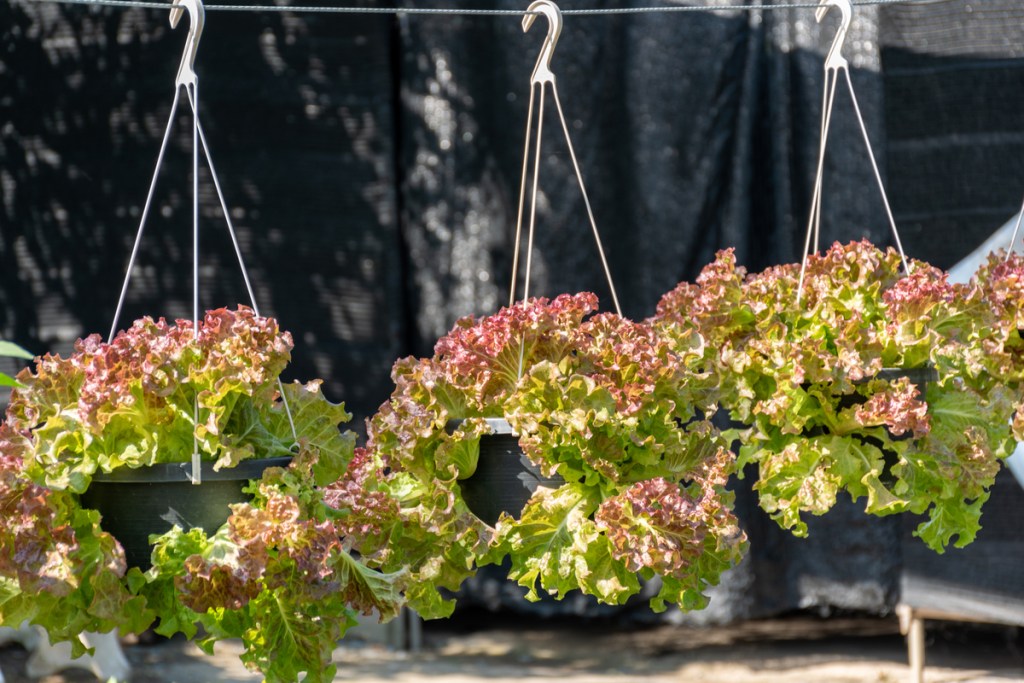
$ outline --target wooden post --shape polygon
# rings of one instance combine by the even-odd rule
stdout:
[[[924,673],[925,661],[924,621],[921,615],[908,605],[898,605],[896,609],[899,619],[901,632],[907,639],[911,683],[925,683]]]

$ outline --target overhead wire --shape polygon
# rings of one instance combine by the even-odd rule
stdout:
[[[286,12],[295,13],[418,15],[464,16],[523,16],[524,11],[509,9],[399,7],[366,7],[263,5],[205,4],[205,11],[218,11]],[[784,2],[782,3],[723,5],[674,5],[616,8],[564,9],[560,12],[566,16],[599,16],[633,14],[672,13],[718,11],[745,11],[799,9],[817,9],[820,2]],[[109,7],[156,9],[167,10],[171,3],[146,0],[25,0],[31,3],[51,3]],[[868,6],[910,4],[925,4],[929,0],[855,0],[852,4],[856,6]]]

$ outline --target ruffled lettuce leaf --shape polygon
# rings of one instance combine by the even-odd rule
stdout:
[[[232,421],[258,422],[254,415],[239,419],[237,413],[256,413],[260,419],[272,420],[280,373],[290,359],[291,339],[272,319],[256,316],[249,308],[241,307],[235,311],[220,309],[208,312],[196,331],[190,321],[180,320],[174,324],[143,317],[107,344],[96,335],[80,340],[68,359],[49,354],[38,359],[35,368],[22,371],[18,377],[22,387],[14,390],[6,418],[15,429],[31,433],[32,447],[26,454],[27,472],[34,480],[51,488],[84,492],[94,472],[166,462],[189,461],[197,441],[202,458],[216,462],[216,466],[230,466],[253,454],[257,447],[232,431]],[[258,453],[264,458],[289,452],[291,445],[273,444],[272,450]]]
[[[597,525],[607,536],[613,547],[613,556],[634,572],[661,577],[661,588],[651,605],[658,611],[663,610],[667,603],[679,604],[683,609],[702,609],[709,601],[703,590],[717,583],[722,572],[739,563],[746,546],[745,536],[731,510],[732,496],[725,488],[732,462],[731,456],[723,450],[715,461],[707,463],[689,485],[682,485],[659,477],[635,484],[621,494],[603,501],[596,515]]]
[[[536,299],[528,303],[502,308],[495,314],[481,318],[468,317],[458,320],[450,332],[435,344],[435,359],[443,364],[446,382],[464,398],[466,407],[477,414],[501,416],[492,412],[516,387],[525,369],[542,360],[557,361],[572,350],[576,332],[585,317],[597,309],[597,297],[590,292],[573,295],[561,295],[552,300]],[[456,417],[472,417],[468,414]]]
[[[324,502],[341,513],[334,522],[347,547],[354,549],[366,564],[386,572],[401,572],[396,581],[409,606],[426,619],[450,616],[454,608],[454,601],[442,591],[454,592],[475,570],[475,558],[484,551],[489,533],[486,526],[472,515],[459,500],[447,481],[420,479],[410,473],[387,469],[375,451],[359,448],[344,478],[325,488]]]
[[[369,449],[383,474],[373,475],[373,488],[400,500],[398,518],[418,522],[386,526],[373,519],[373,537],[390,542],[391,551],[381,542],[359,551],[386,567],[396,552],[411,562],[410,577],[422,577],[454,588],[480,564],[510,559],[511,575],[536,599],[541,590],[560,597],[575,588],[615,605],[639,591],[639,577],[615,551],[609,531],[599,528],[595,517],[603,502],[615,498],[634,485],[659,477],[686,482],[722,452],[723,441],[709,419],[715,408],[713,378],[687,366],[704,349],[698,337],[687,348],[674,348],[646,323],[635,323],[612,314],[592,314],[597,302],[591,293],[523,302],[481,319],[465,318],[437,344],[433,358],[400,360],[394,368],[395,391],[369,423]],[[518,518],[502,516],[493,532],[467,510],[458,482],[475,472],[480,438],[489,432],[483,417],[506,417],[518,435],[523,452],[548,476],[559,475],[569,483],[555,490],[539,488]],[[409,587],[406,596],[441,614],[436,589]],[[668,589],[659,600],[682,599],[686,589]],[[726,504],[729,497],[716,489],[708,493]]]
[[[180,631],[193,638],[201,625],[204,635],[196,642],[209,652],[218,639],[241,638],[245,650],[241,659],[251,668],[260,670],[268,681],[296,681],[303,672],[307,681],[333,681],[334,670],[329,661],[336,643],[354,622],[355,613],[376,613],[383,620],[394,618],[403,602],[399,589],[404,572],[384,573],[371,569],[347,551],[342,513],[325,504],[308,475],[301,474],[301,457],[289,470],[270,470],[256,488],[253,502],[234,505],[228,523],[209,538],[199,528],[186,532],[176,528],[157,539],[150,571],[131,577],[139,593],[160,610],[159,632],[168,635]]]
[[[74,654],[81,654],[86,650],[77,636],[83,631],[105,632],[115,628],[140,632],[146,629],[155,617],[143,600],[134,596],[120,581],[125,569],[124,554],[114,539],[100,529],[98,512],[79,509],[74,498],[66,491],[52,491],[29,480],[23,470],[24,462],[20,455],[29,447],[28,438],[5,425],[0,426],[0,515],[4,521],[0,528],[0,624],[14,628],[27,621],[45,628],[53,640],[70,640]]]
[[[598,528],[592,518],[598,506],[598,499],[588,494],[586,487],[576,484],[567,484],[556,490],[539,489],[525,508],[518,522],[506,517],[498,523],[496,558],[507,553],[512,561],[508,577],[527,589],[526,599],[533,601],[539,600],[538,587],[555,597],[564,597],[566,593],[577,588],[596,597],[600,601],[618,605],[640,589],[636,574],[621,560],[614,557],[610,541]]]
[[[908,277],[895,250],[880,250],[863,241],[833,246],[824,254],[809,256],[803,274],[799,264],[783,265],[750,275],[737,265],[732,252],[722,252],[693,285],[684,283],[663,298],[652,326],[677,349],[695,349],[694,336],[705,339],[700,356],[687,362],[713,378],[717,399],[739,424],[740,465],[757,464],[760,504],[783,526],[799,534],[807,533],[802,514],[825,514],[841,491],[865,500],[867,513],[885,515],[905,510],[929,514],[918,532],[928,545],[939,551],[955,538],[958,546],[970,541],[978,529],[980,508],[1002,459],[1008,455],[1010,430],[1024,437],[1023,345],[1020,336],[1024,303],[1024,260],[994,255],[969,285],[951,284],[941,270],[912,261]],[[933,368],[939,378],[925,386],[881,372],[883,368]]]
[[[1024,257],[1018,253],[995,252],[979,270],[971,284],[977,287],[984,308],[992,314],[979,329],[984,332],[980,339],[980,350],[969,357],[970,362],[966,364],[965,380],[984,391],[990,382],[998,382],[1012,393],[1014,405],[1013,432],[1017,441],[1024,441],[1024,339],[1021,334],[1024,329]]]
[[[928,402],[933,428],[926,437],[912,444],[901,461],[892,469],[898,480],[894,490],[906,500],[909,511],[928,514],[928,519],[920,524],[915,533],[933,549],[940,552],[956,538],[955,547],[963,547],[972,541],[980,527],[981,506],[988,496],[1003,459],[1011,453],[1014,446],[1008,422],[1010,407],[1008,392],[991,392],[987,401],[971,389],[951,380],[928,388]]]
[[[233,450],[245,458],[256,457],[262,458],[299,455],[300,462],[305,462],[306,454],[310,455],[308,472],[316,486],[325,486],[341,478],[345,472],[355,447],[355,436],[352,432],[339,430],[339,425],[351,420],[351,414],[346,411],[344,403],[332,403],[321,392],[322,381],[317,380],[302,384],[297,382],[281,386],[284,400],[259,406],[248,404],[239,407],[232,416],[225,439],[234,445]]]

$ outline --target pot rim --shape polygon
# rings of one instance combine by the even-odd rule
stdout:
[[[519,436],[514,430],[510,423],[504,418],[489,417],[475,418],[454,418],[449,420],[446,424],[446,430],[450,433],[459,427],[461,423],[468,419],[483,420],[491,430],[491,433],[497,435],[504,435]]]
[[[937,382],[939,378],[938,370],[931,365],[919,367],[909,368],[890,367],[884,368],[874,375],[865,378],[859,382],[854,383],[865,383],[872,380],[883,380],[890,381],[905,378],[909,379],[913,384],[920,384],[928,382]]]

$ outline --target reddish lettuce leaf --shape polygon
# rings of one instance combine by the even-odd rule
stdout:
[[[809,256],[799,297],[800,264],[782,265],[750,276],[737,266],[731,252],[722,252],[693,285],[682,284],[664,297],[651,324],[679,351],[701,348],[700,356],[688,360],[690,367],[710,377],[715,399],[743,426],[734,431],[743,443],[740,461],[759,465],[757,489],[763,507],[785,527],[806,534],[802,515],[827,513],[841,489],[855,498],[865,497],[868,513],[884,515],[908,509],[930,517],[917,531],[930,546],[941,551],[955,536],[958,546],[969,542],[978,528],[979,500],[987,495],[1000,460],[1010,453],[1010,421],[1015,408],[1024,405],[1019,320],[1024,297],[1024,263],[1018,258],[996,264],[996,256],[969,285],[949,284],[943,271],[915,261],[907,277],[897,253],[860,242],[833,245],[825,254]],[[883,368],[915,368],[932,367],[939,378],[923,387],[906,377],[878,376]],[[1018,411],[1014,429],[1024,436],[1024,420]]]
[[[707,462],[690,485],[684,486],[660,477],[636,483],[620,495],[604,500],[595,517],[597,525],[608,537],[613,547],[613,555],[634,572],[652,573],[662,577],[662,588],[654,603],[655,609],[664,609],[666,602],[682,605],[688,609],[702,608],[707,604],[706,587],[717,583],[722,572],[739,562],[746,547],[745,536],[730,508],[732,497],[725,489],[732,462],[732,456],[723,450],[715,462]]]
[[[5,424],[0,426],[0,526],[0,623],[15,627],[26,621],[43,626],[54,640],[71,640],[74,653],[85,651],[77,636],[83,631],[105,632],[118,627],[138,632],[144,630],[155,617],[142,600],[134,597],[120,581],[126,567],[123,552],[110,535],[100,531],[98,513],[79,509],[73,496],[64,491],[52,491],[29,480],[24,474],[22,454],[28,447],[28,438]]]
[[[352,527],[343,511],[329,506],[330,497],[302,472],[302,461],[314,457],[304,452],[289,470],[269,470],[256,489],[253,502],[234,505],[228,523],[208,539],[200,529],[186,532],[176,528],[156,541],[152,568],[145,574],[138,591],[154,604],[162,605],[160,633],[184,632],[191,637],[200,624],[207,634],[199,644],[211,649],[215,640],[240,637],[246,650],[241,659],[264,674],[268,681],[296,681],[304,671],[307,680],[332,680],[330,658],[336,642],[354,622],[354,613],[376,613],[382,619],[394,618],[403,602],[400,590],[403,571],[387,574],[371,569],[351,555],[345,546],[357,541],[346,537]]]
[[[26,454],[26,471],[34,480],[51,488],[84,492],[94,472],[166,462],[184,462],[191,458],[196,437],[203,459],[215,461],[217,467],[232,466],[244,458],[289,455],[292,442],[270,444],[249,439],[250,430],[235,431],[239,419],[250,425],[275,419],[278,376],[290,358],[291,338],[271,319],[258,317],[249,309],[241,306],[236,312],[223,309],[208,312],[195,333],[191,321],[180,320],[174,325],[144,317],[106,344],[95,335],[79,341],[68,359],[49,354],[38,359],[35,367],[18,374],[22,387],[13,392],[6,420],[16,429],[31,434],[31,447]]]
[[[615,499],[636,484],[661,477],[671,481],[690,480],[721,453],[724,442],[706,417],[715,407],[712,377],[692,370],[687,362],[699,356],[703,342],[695,338],[689,347],[676,349],[645,323],[635,323],[612,314],[595,314],[596,298],[589,294],[526,301],[481,319],[464,318],[437,344],[433,358],[401,361],[394,367],[395,392],[369,423],[369,449],[390,474],[377,480],[391,484],[393,495],[405,496],[399,517],[414,515],[433,537],[392,530],[388,535],[393,551],[415,559],[410,576],[461,580],[479,564],[511,558],[511,577],[527,589],[527,597],[536,598],[541,590],[561,597],[575,588],[616,605],[640,590],[637,575],[615,551],[611,535],[621,539],[644,532],[643,527],[623,518],[624,528],[599,528],[595,516],[604,501]],[[476,470],[480,437],[490,431],[481,417],[506,417],[518,435],[524,452],[547,476],[558,474],[568,483],[557,490],[538,489],[518,520],[504,515],[492,535],[466,508],[458,483]],[[728,548],[707,544],[699,550],[717,555],[705,564],[719,572],[739,557]],[[727,508],[730,498],[717,488],[707,492]],[[427,591],[419,596],[437,608],[436,596]],[[683,588],[658,600],[683,599]]]
[[[355,438],[338,427],[350,417],[342,405],[331,404],[320,392],[318,382],[280,386],[278,377],[288,359],[292,339],[273,322],[244,309],[210,311],[195,331],[189,321],[140,320],[107,345],[94,336],[79,342],[69,359],[46,355],[25,373],[0,431],[0,620],[14,627],[26,619],[45,627],[54,641],[70,640],[77,654],[84,649],[77,637],[83,631],[142,632],[158,619],[157,631],[166,635],[182,632],[191,639],[204,629],[198,644],[209,651],[220,638],[240,638],[245,646],[243,662],[262,671],[268,681],[332,680],[331,652],[357,611],[392,618],[403,601],[399,590],[403,572],[382,573],[371,569],[348,553],[370,529],[354,520],[368,511],[332,507],[327,490],[347,473]],[[190,459],[196,437],[203,458],[225,467],[249,457],[294,456],[290,467],[266,469],[263,479],[251,486],[252,501],[236,505],[228,523],[213,535],[176,528],[153,540],[152,568],[144,573],[135,567],[126,573],[124,555],[116,540],[102,530],[99,512],[81,509],[73,492],[84,491],[95,471]],[[372,502],[372,495],[351,502]]]

